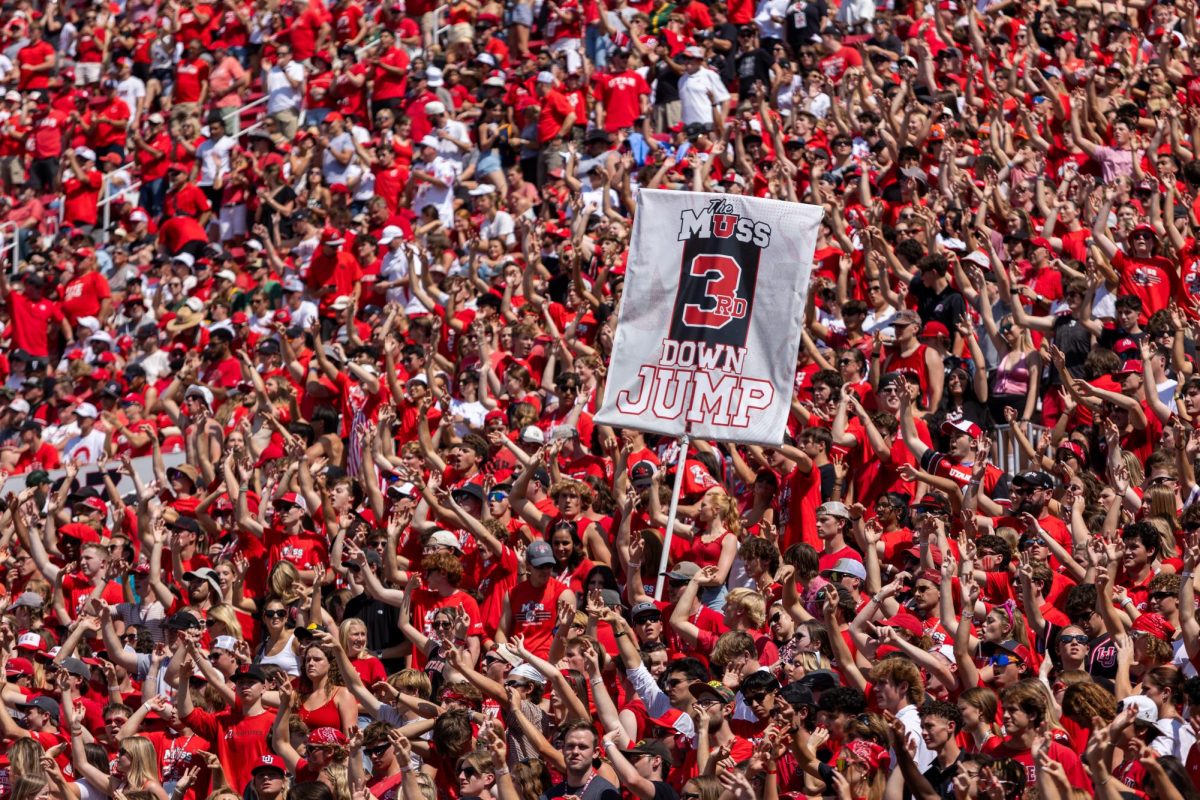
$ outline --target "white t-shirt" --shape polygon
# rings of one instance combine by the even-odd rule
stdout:
[[[202,187],[211,187],[215,182],[218,172],[218,166],[220,172],[228,176],[232,170],[230,154],[238,143],[233,137],[226,135],[217,140],[208,139],[197,148],[196,155],[200,165],[198,185]]]
[[[413,212],[419,215],[426,206],[435,206],[442,224],[448,227],[453,224],[454,185],[458,179],[459,170],[455,163],[439,155],[429,164],[418,163],[417,168],[428,173],[446,185],[438,186],[428,182],[421,182],[414,197],[412,207]]]
[[[696,123],[711,125],[714,121],[713,105],[730,100],[730,94],[715,71],[702,67],[696,74],[686,73],[679,78],[678,87],[681,103],[681,119],[684,125]]]
[[[497,211],[493,219],[484,221],[480,229],[480,235],[482,239],[490,239],[497,238],[503,240],[508,247],[516,243],[514,232],[515,228],[514,221],[511,215],[504,211]]]
[[[305,72],[303,67],[298,61],[292,60],[285,69],[276,64],[268,72],[266,78],[266,87],[268,96],[267,113],[272,114],[283,111],[300,109],[303,96],[303,84],[305,77]],[[300,89],[294,88],[288,78],[292,81],[300,81]]]
[[[97,462],[102,454],[105,440],[105,434],[94,426],[92,431],[84,436],[78,436],[68,441],[65,451],[65,461],[77,461],[84,464],[92,464]]]
[[[394,251],[389,250],[382,260],[380,270],[380,275],[383,280],[389,282],[406,281],[409,273],[409,261],[403,247]],[[412,298],[407,282],[400,285],[390,288],[384,293],[388,302],[396,302],[405,307]]]
[[[440,156],[458,165],[461,170],[465,165],[466,158],[470,151],[463,151],[448,139],[441,139],[437,149]],[[441,128],[431,132],[433,136],[440,130],[456,141],[469,141],[470,137],[466,126],[454,120],[448,120]]]
[[[131,122],[136,122],[138,118],[138,103],[146,94],[146,88],[144,82],[135,76],[131,76],[118,83],[116,94],[130,108]]]

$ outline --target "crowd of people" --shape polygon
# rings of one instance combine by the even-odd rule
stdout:
[[[872,2],[868,0],[507,0],[286,0],[10,0],[0,14],[0,569],[0,800],[611,800],[1200,799],[1200,637],[1195,588],[1200,556],[1200,372],[1200,37],[1194,0]],[[639,188],[773,198],[823,207],[786,431],[778,448],[669,439],[596,423],[611,360]]]

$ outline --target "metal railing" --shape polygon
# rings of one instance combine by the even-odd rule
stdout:
[[[994,463],[1008,474],[1013,475],[1030,468],[1030,460],[1020,446],[1013,430],[1013,426],[1004,424],[995,426],[994,449]],[[1035,444],[1042,433],[1050,429],[1043,426],[1031,422],[1021,423],[1027,439]]]

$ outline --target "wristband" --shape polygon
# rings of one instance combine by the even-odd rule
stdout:
[[[503,767],[492,771],[493,775],[497,778],[504,777],[502,776],[510,775],[510,771],[507,767]]]
[[[1192,577],[1193,573],[1189,570],[1185,570],[1178,573],[1182,577]]]
[[[613,635],[615,639],[626,635],[626,631],[615,631]]]
[[[628,564],[629,567],[639,567],[643,564],[642,563],[641,561],[629,561]]]

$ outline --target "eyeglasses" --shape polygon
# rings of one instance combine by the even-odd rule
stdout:
[[[1088,636],[1081,634],[1076,635],[1066,635],[1060,636],[1059,641],[1062,644],[1076,644],[1087,645],[1089,641]]]
[[[287,609],[276,609],[274,610],[267,610],[263,612],[264,618],[271,619],[282,619],[287,617],[288,613]]]

